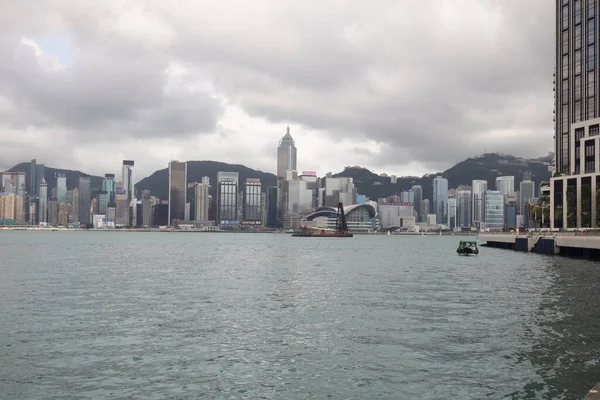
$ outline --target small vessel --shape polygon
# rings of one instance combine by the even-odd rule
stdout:
[[[342,203],[340,202],[338,206],[335,230],[323,229],[317,229],[305,226],[300,226],[292,233],[291,237],[353,237],[353,234],[349,232]]]
[[[387,234],[389,237],[391,234],[391,233],[388,229]]]
[[[462,240],[459,242],[459,246],[457,250],[458,255],[466,255],[464,256],[473,255],[477,255],[479,252],[477,245],[477,240],[463,241]]]

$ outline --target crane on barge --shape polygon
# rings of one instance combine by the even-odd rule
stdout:
[[[345,215],[342,202],[339,202],[336,217],[336,223],[335,230],[318,229],[314,229],[310,227],[306,226],[301,226],[296,229],[292,234],[293,237],[353,237],[353,234],[349,232]]]

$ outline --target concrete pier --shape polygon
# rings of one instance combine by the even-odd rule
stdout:
[[[533,252],[538,254],[557,255],[594,260],[600,260],[600,231],[580,231],[578,232],[547,232],[509,233],[482,233],[478,235],[478,239],[483,246],[500,248],[526,252]]]

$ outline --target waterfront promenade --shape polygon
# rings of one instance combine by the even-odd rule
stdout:
[[[528,252],[551,255],[559,255],[583,258],[596,260],[600,260],[600,230],[582,230],[580,231],[550,231],[512,232],[479,233],[478,240],[482,246],[493,247]]]

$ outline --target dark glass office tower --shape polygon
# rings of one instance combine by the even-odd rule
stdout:
[[[572,124],[598,117],[599,92],[598,87],[598,61],[597,52],[598,0],[556,0],[556,55],[555,78],[555,140],[556,170],[565,173],[577,173],[570,170],[571,156],[575,149],[571,149],[571,142],[570,133]]]
[[[185,211],[187,191],[187,162],[170,161],[169,166],[169,183],[168,224],[172,226],[172,221],[176,219],[182,221],[185,219]]]

